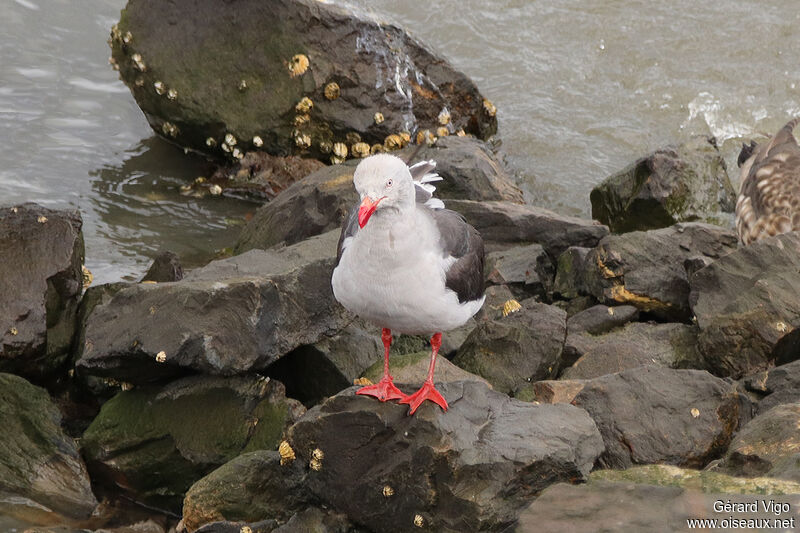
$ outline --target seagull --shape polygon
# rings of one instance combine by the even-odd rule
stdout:
[[[748,145],[744,143],[738,159],[741,170],[741,183],[735,211],[735,222],[740,241],[745,245],[749,244],[764,237],[794,231],[800,229],[800,147],[792,132],[800,121],[799,116],[788,123],[771,138],[769,142],[760,146],[753,142]]]
[[[332,280],[333,295],[349,311],[381,327],[384,350],[384,370],[382,379],[376,384],[358,389],[357,394],[374,396],[382,401],[397,400],[409,406],[412,415],[425,400],[431,400],[446,411],[448,405],[433,383],[436,360],[441,344],[442,332],[462,326],[481,308],[485,299],[483,278],[484,248],[480,234],[458,213],[445,209],[442,200],[433,197],[435,187],[430,183],[443,179],[434,172],[436,162],[424,161],[409,167],[402,159],[388,154],[377,154],[364,159],[355,169],[353,181],[361,199],[343,223]],[[432,350],[427,378],[421,388],[409,397],[394,386],[389,370],[389,355],[393,332],[430,335]]]

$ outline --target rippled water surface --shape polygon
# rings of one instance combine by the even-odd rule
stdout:
[[[738,0],[649,2],[632,0],[547,0],[400,2],[387,0],[339,0],[357,11],[404,26],[474,79],[484,94],[497,105],[503,148],[533,203],[571,214],[589,216],[588,194],[593,185],[644,153],[695,133],[716,134],[730,163],[740,138],[774,131],[800,110],[800,12],[794,0]],[[141,275],[151,257],[160,247],[177,251],[188,265],[201,264],[217,250],[231,245],[246,214],[255,208],[251,203],[221,198],[189,198],[178,195],[178,186],[208,171],[207,164],[154,137],[130,94],[108,65],[107,35],[125,2],[121,0],[3,0],[0,22],[0,127],[0,204],[35,201],[51,206],[79,208],[84,216],[88,265],[100,282]]]

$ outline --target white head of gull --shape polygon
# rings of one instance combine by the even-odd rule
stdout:
[[[332,281],[334,296],[345,308],[382,328],[382,338],[384,345],[384,375],[379,383],[362,388],[356,393],[374,396],[383,401],[397,399],[409,405],[411,415],[427,399],[447,410],[447,403],[434,386],[433,379],[442,332],[461,326],[480,309],[485,299],[483,280],[484,249],[480,234],[458,214],[444,208],[444,204],[433,196],[435,188],[431,183],[443,179],[434,172],[435,161],[424,161],[410,167],[399,158],[384,153],[364,159],[355,170],[354,183],[361,202],[353,208],[343,224]],[[408,397],[394,386],[389,370],[389,354],[393,331],[398,333],[431,335],[432,354],[427,378],[420,390]]]

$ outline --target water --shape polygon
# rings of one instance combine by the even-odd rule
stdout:
[[[526,1],[441,0],[435,3],[398,2],[387,0],[337,0],[355,10],[402,25],[474,79],[483,93],[497,105],[502,144],[531,202],[568,214],[590,215],[588,193],[597,182],[649,151],[697,133],[717,135],[735,178],[735,149],[741,138],[774,131],[800,110],[800,14],[793,0],[738,0],[650,2],[631,0],[572,0]],[[84,217],[88,265],[99,282],[139,277],[156,251],[163,248],[178,252],[188,266],[202,264],[218,249],[232,245],[244,217],[255,205],[223,197],[198,199],[179,196],[178,186],[208,172],[207,164],[154,137],[128,91],[108,65],[107,35],[125,2],[121,0],[3,0],[0,21],[0,139],[0,204],[34,201],[50,206],[79,208]]]

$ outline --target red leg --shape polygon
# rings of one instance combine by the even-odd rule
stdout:
[[[422,403],[426,400],[430,400],[437,404],[446,412],[448,404],[441,394],[436,390],[433,381],[436,360],[441,344],[441,333],[435,333],[431,339],[432,352],[430,362],[428,374],[426,380],[421,388],[415,393],[402,399],[399,403],[409,404],[410,408],[409,414],[413,414]]]
[[[384,371],[382,379],[376,384],[364,387],[358,390],[355,394],[373,396],[383,401],[405,398],[405,395],[401,391],[394,386],[392,377],[389,373],[389,355],[392,338],[391,331],[387,328],[383,328],[381,337],[385,348],[384,361]]]

